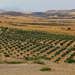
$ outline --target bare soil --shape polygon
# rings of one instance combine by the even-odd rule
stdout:
[[[59,63],[55,63],[48,61],[44,61],[45,63],[45,65],[34,64],[32,63],[18,64],[0,64],[0,75],[75,75],[75,64],[70,64],[64,63],[66,64],[62,63],[58,64]],[[43,67],[49,67],[53,69],[50,71],[45,71],[43,72],[38,69],[42,68]]]

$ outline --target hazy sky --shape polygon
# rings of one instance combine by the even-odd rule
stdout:
[[[11,6],[16,6],[25,11],[41,11],[52,10],[65,9],[75,9],[75,0],[0,0],[0,10],[2,8],[13,7]]]

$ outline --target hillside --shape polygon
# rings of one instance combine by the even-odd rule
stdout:
[[[75,14],[73,13],[75,13],[75,9],[71,9],[73,10],[50,10],[43,12],[34,12],[31,14],[29,15],[37,17],[41,17],[49,19],[51,18],[55,19],[60,18],[75,18]],[[69,14],[72,13],[74,14]]]
[[[14,16],[20,16],[27,17],[25,16],[29,17],[28,16],[33,18],[37,18],[35,19],[39,18],[52,19],[60,19],[64,18],[67,19],[65,18],[69,19],[67,18],[71,19],[75,19],[75,9],[71,9],[73,10],[50,10],[42,12],[27,12],[13,11],[5,11],[0,13],[1,16],[7,15]],[[1,11],[2,11],[2,10],[1,9]]]
[[[1,9],[0,9],[0,11],[6,11]]]
[[[68,18],[72,18],[72,15],[70,15],[67,13],[49,13],[45,12],[47,13],[39,12],[35,12],[31,14],[30,15],[30,16],[39,17],[48,18],[52,18],[50,17],[55,18],[66,18],[64,17]]]
[[[53,12],[51,13],[55,12],[60,13],[64,13],[65,12],[66,13],[75,12],[75,9],[70,9],[72,10],[49,10],[44,12]]]
[[[16,16],[25,16],[25,14],[21,12],[15,11],[6,11],[1,13],[0,14],[1,15],[5,15]]]

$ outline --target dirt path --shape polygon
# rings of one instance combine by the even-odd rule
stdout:
[[[64,63],[58,64],[48,61],[43,61],[47,64],[45,65],[31,64],[25,63],[27,64],[0,64],[0,75],[74,75],[73,72],[75,72],[75,64],[66,64],[68,63],[62,64]],[[53,69],[51,71],[47,72],[48,71],[42,72],[38,70],[41,68],[43,67],[50,67]]]

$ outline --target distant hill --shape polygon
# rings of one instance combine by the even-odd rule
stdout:
[[[46,17],[58,15],[56,16],[61,17],[65,17],[68,16],[66,17],[70,16],[69,17],[71,16],[67,14],[69,13],[62,14],[64,13],[49,13],[45,12],[47,13],[39,12],[35,12],[31,14],[30,15],[30,16],[41,17]]]
[[[22,12],[18,11],[4,11],[1,13],[0,14],[1,15],[3,16],[4,15],[17,16],[22,16],[27,17],[31,16],[32,18],[36,17],[35,18],[39,17],[40,18],[53,19],[59,19],[66,18],[64,19],[69,18],[75,19],[75,9],[71,9],[73,10],[50,10],[42,12],[30,12],[26,13],[28,12],[24,12],[20,11]],[[2,10],[1,9],[1,11],[2,11]]]
[[[73,10],[50,10],[43,12],[34,12],[31,14],[29,15],[31,16],[38,17],[49,18],[47,19],[54,18],[54,19],[61,18],[75,18],[75,9],[71,9]]]
[[[0,13],[0,15],[5,15],[16,16],[25,16],[25,14],[21,12],[11,11],[5,11],[7,12]]]
[[[0,11],[6,11],[1,9],[0,9]]]
[[[29,16],[40,17],[48,17],[48,14],[47,13],[39,12],[34,12],[28,15],[31,15]]]
[[[52,12],[60,13],[64,13],[75,12],[75,9],[70,9],[72,10],[49,10],[45,12],[51,12],[54,13]]]
[[[19,11],[23,11],[23,10],[16,6],[13,6],[9,7],[3,8],[4,10],[9,11],[15,10]]]

